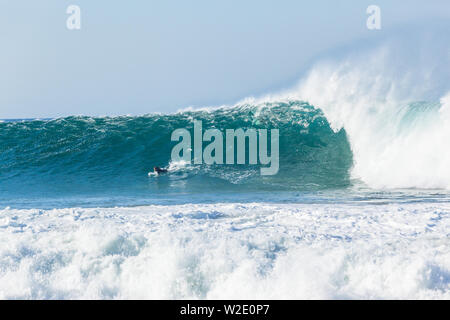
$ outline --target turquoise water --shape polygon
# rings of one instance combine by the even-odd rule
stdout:
[[[136,117],[119,117],[109,118],[73,117],[45,120],[17,120],[0,123],[0,205],[16,207],[47,207],[99,205],[132,205],[191,199],[210,201],[226,198],[265,198],[274,192],[279,193],[277,197],[290,198],[297,193],[307,195],[319,190],[347,188],[352,185],[349,173],[352,163],[352,153],[344,130],[334,132],[321,111],[302,101],[292,101],[257,105],[244,104],[239,106],[208,111],[181,112],[173,115],[151,115]],[[171,151],[176,142],[171,142],[171,133],[178,128],[186,128],[193,132],[193,119],[202,121],[204,130],[211,128],[226,129],[249,128],[280,129],[280,170],[276,176],[260,176],[260,165],[188,165],[172,168],[166,176],[155,177],[147,176],[154,166],[171,167]]]

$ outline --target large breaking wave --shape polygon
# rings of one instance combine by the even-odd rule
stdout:
[[[3,192],[34,194],[90,192],[156,192],[160,191],[182,192],[234,190],[294,190],[306,188],[341,187],[349,184],[348,172],[352,164],[352,156],[344,129],[334,132],[321,111],[302,101],[280,101],[255,104],[241,104],[234,107],[207,111],[188,111],[170,115],[152,115],[137,117],[96,118],[84,117],[73,117],[42,121],[38,120],[0,123],[0,179]],[[178,165],[170,162],[171,150],[175,144],[171,139],[171,133],[178,128],[186,128],[192,131],[193,119],[202,120],[204,128],[232,129],[243,128],[278,128],[280,132],[280,172],[274,177],[261,177],[258,165],[220,165],[210,166]],[[148,178],[147,173],[156,165],[172,168],[170,175],[156,179]]]
[[[450,139],[449,44],[441,40],[441,32],[418,36],[414,41],[395,39],[340,59],[325,60],[315,65],[293,90],[259,99],[249,98],[231,107],[181,111],[175,114],[157,114],[135,117],[72,117],[49,120],[9,121],[0,122],[0,202],[15,198],[58,198],[62,196],[99,197],[140,196],[213,192],[291,191],[345,188],[355,183],[378,189],[409,188],[427,188],[450,189],[450,150],[447,145]],[[280,130],[280,170],[276,176],[261,176],[258,165],[181,165],[170,161],[171,150],[175,143],[170,141],[171,132],[178,128],[186,128],[192,131],[193,120],[202,120],[203,128],[234,129],[259,128]],[[167,176],[155,178],[146,176],[153,166],[163,166],[171,169]]]

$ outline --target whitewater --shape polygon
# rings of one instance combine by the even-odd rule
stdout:
[[[418,37],[411,43],[395,39],[337,59],[325,59],[315,64],[296,86],[280,93],[258,98],[248,98],[232,106],[179,111],[174,114],[153,114],[141,116],[101,117],[78,116],[41,120],[4,120],[0,122],[0,268],[0,299],[379,299],[450,299],[450,291],[450,98],[449,45],[436,35]],[[239,128],[280,129],[280,169],[276,176],[260,176],[258,165],[197,165],[171,162],[171,133],[178,128],[193,129],[193,120],[201,120],[205,128],[234,129]],[[161,176],[148,174],[155,165],[169,168],[169,174]]]
[[[43,210],[23,210],[5,209],[1,211],[0,228],[0,241],[9,244],[0,248],[0,298],[7,299],[254,299],[398,299],[449,299],[450,257],[448,238],[450,204],[397,204],[307,205],[247,203],[130,207],[126,208],[82,208]]]

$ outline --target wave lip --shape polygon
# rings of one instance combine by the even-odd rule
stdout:
[[[353,154],[352,178],[361,180],[369,186],[375,188],[435,188],[450,189],[450,152],[447,146],[450,136],[449,110],[450,82],[450,72],[448,54],[450,50],[449,44],[436,35],[418,38],[412,44],[396,38],[370,50],[348,56],[344,59],[335,59],[319,63],[313,67],[308,75],[287,96],[300,97],[316,107],[321,109],[334,130],[345,129]]]

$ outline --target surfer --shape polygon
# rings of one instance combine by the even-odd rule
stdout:
[[[157,166],[156,166],[152,169],[154,169],[154,172],[158,174],[158,175],[163,173],[167,173],[168,171],[167,169],[163,169]]]

